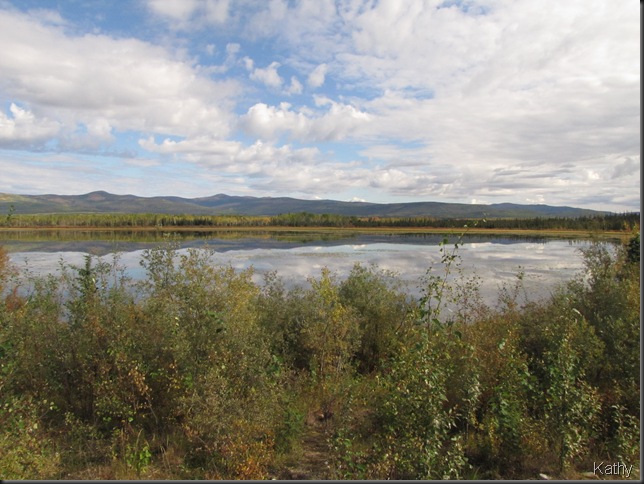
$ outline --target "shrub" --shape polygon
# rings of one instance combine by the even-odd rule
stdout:
[[[486,477],[526,477],[556,461],[562,476],[594,457],[637,462],[639,451],[639,268],[627,246],[614,252],[601,244],[584,251],[586,271],[542,302],[519,302],[521,275],[514,289],[502,289],[496,310],[480,305],[476,280],[462,278],[457,252],[441,248],[444,270],[440,277],[428,272],[421,300],[414,304],[400,289],[392,275],[375,267],[355,266],[345,281],[339,283],[327,269],[306,288],[287,289],[273,274],[261,288],[253,282],[254,272],[213,265],[209,250],[179,251],[171,244],[145,252],[141,262],[149,278],[135,286],[124,276],[116,258],[110,265],[88,256],[81,266],[62,266],[61,277],[31,278],[17,293],[0,250],[0,283],[8,295],[0,306],[0,466],[9,478],[109,477],[114,478],[168,477],[219,479],[263,479],[280,474],[284,454],[299,450],[295,440],[306,434],[307,412],[324,412],[326,430],[332,452],[330,476],[346,479],[460,479],[481,472]]]
[[[318,395],[319,410],[326,415],[332,414],[338,395],[334,390],[343,379],[353,374],[355,354],[360,344],[361,336],[358,317],[353,309],[342,304],[337,286],[332,280],[329,269],[323,268],[320,279],[310,279],[311,289],[304,294],[304,299],[307,309],[302,322],[300,337],[301,348],[309,355],[309,369],[312,382]]]
[[[382,364],[397,351],[401,337],[407,329],[408,314],[412,307],[406,296],[395,283],[395,276],[391,273],[380,271],[373,267],[365,267],[357,263],[352,269],[347,279],[340,284],[339,289],[340,302],[345,306],[353,308],[359,317],[359,328],[362,336],[356,355],[359,369],[366,373],[375,371],[380,369]]]
[[[519,474],[527,456],[533,454],[539,444],[539,438],[533,431],[533,421],[528,410],[528,399],[532,385],[532,377],[529,372],[526,355],[522,352],[516,322],[511,315],[497,313],[479,321],[464,330],[467,339],[473,345],[480,379],[480,396],[476,412],[477,418],[473,418],[472,447],[467,451],[473,460],[484,466],[487,471],[497,475],[510,476]]]
[[[584,380],[584,368],[580,365],[579,354],[573,342],[576,321],[568,320],[563,333],[554,337],[558,342],[552,350],[547,350],[544,355],[544,365],[547,371],[547,383],[545,396],[545,418],[551,443],[558,456],[560,472],[564,470],[572,463],[572,459],[588,451],[589,440],[594,436],[596,421],[600,406],[597,391]]]
[[[44,407],[49,408],[50,404],[46,402],[39,404],[29,397],[14,397],[0,399],[0,466],[2,478],[18,480],[27,479],[56,479],[60,474],[60,456],[51,439],[43,428],[41,420],[41,413]],[[0,391],[4,389],[0,382]]]
[[[386,373],[380,380],[385,395],[375,409],[379,427],[376,432],[372,470],[372,478],[385,479],[460,479],[467,467],[462,438],[456,433],[457,421],[456,407],[447,406],[449,385],[454,377],[454,367],[451,363],[451,352],[459,343],[454,333],[446,330],[434,333],[421,331],[413,344],[394,358]]]

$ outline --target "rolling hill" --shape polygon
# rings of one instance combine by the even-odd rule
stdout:
[[[307,212],[317,214],[328,213],[364,217],[374,216],[385,217],[488,218],[580,217],[607,214],[606,212],[563,206],[508,204],[469,204],[434,202],[385,203],[349,202],[330,200],[307,200],[285,197],[261,197],[218,195],[196,198],[184,198],[171,196],[141,197],[133,195],[118,195],[100,191],[80,195],[26,195],[0,194],[0,215],[11,212],[19,214],[56,213],[147,213],[210,215],[232,214],[243,215],[276,215],[286,213]]]

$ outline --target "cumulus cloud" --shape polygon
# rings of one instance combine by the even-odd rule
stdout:
[[[351,105],[334,102],[326,98],[318,98],[317,104],[326,110],[314,112],[309,109],[294,111],[289,103],[282,103],[278,106],[270,106],[264,103],[258,103],[250,107],[247,113],[241,119],[241,125],[249,134],[265,139],[275,139],[286,133],[288,137],[304,141],[323,141],[340,140],[352,135],[361,130],[371,119],[368,113],[363,112]]]
[[[345,0],[338,2],[320,1],[298,2],[290,2],[286,0],[272,0],[268,2],[262,2],[253,5],[245,18],[245,33],[251,38],[278,38],[291,45],[299,45],[298,49],[293,54],[297,57],[308,60],[314,59],[320,62],[324,62],[336,52],[344,49],[343,38],[350,35],[340,26],[345,25],[347,30],[351,30],[351,22],[355,12],[365,8],[364,1]]]
[[[442,0],[301,2],[285,0],[257,2],[146,0],[150,21],[167,47],[120,33],[112,37],[98,29],[71,36],[79,28],[53,10],[27,11],[0,7],[0,90],[6,111],[0,113],[0,142],[5,146],[29,146],[39,150],[53,143],[78,148],[113,144],[123,132],[133,132],[143,156],[158,156],[214,182],[234,180],[238,190],[321,194],[335,186],[345,200],[357,193],[405,199],[436,197],[458,201],[475,199],[481,202],[542,200],[546,203],[574,205],[576,199],[599,208],[637,202],[640,166],[640,82],[637,7],[626,0],[545,0],[531,3],[500,0],[447,1]],[[211,59],[199,60],[205,51]]]
[[[10,147],[29,146],[35,143],[39,143],[48,141],[61,131],[60,123],[44,118],[39,120],[32,112],[22,108],[11,102],[8,115],[0,111],[0,146]]]
[[[284,103],[277,107],[268,105],[264,103],[257,103],[249,108],[247,114],[242,117],[241,122],[246,131],[252,135],[264,139],[271,139],[276,137],[285,132],[292,132],[300,135],[309,129],[310,122],[305,115],[290,110],[290,104]]]
[[[254,61],[250,58],[247,56],[245,56],[242,60],[247,71],[252,71],[254,67]]]
[[[283,81],[276,69],[280,68],[280,63],[275,61],[265,68],[252,68],[253,64],[251,60],[249,64],[247,61],[247,68],[249,65],[252,70],[249,76],[252,80],[262,83],[271,88],[278,88],[282,85]]]
[[[138,141],[141,147],[151,152],[172,156],[180,155],[181,159],[190,161],[210,169],[216,168],[219,173],[243,174],[247,183],[257,187],[280,183],[279,179],[290,172],[290,182],[283,182],[288,185],[290,190],[305,190],[298,181],[304,180],[303,173],[328,172],[317,148],[294,148],[289,145],[276,146],[275,144],[258,141],[248,146],[238,142],[217,140],[210,138],[189,139],[178,141],[167,139],[157,143],[152,137]],[[321,175],[315,175],[312,180],[306,182],[307,186],[317,183],[323,185]]]
[[[235,58],[236,56],[239,52],[241,48],[241,47],[239,43],[227,43],[226,46],[226,52],[229,58]]]
[[[308,12],[302,6],[283,3],[254,16],[267,35],[274,35],[291,44],[298,56],[333,69],[338,85],[355,94],[353,100],[372,121],[350,135],[362,138],[412,141],[424,147],[423,151],[396,148],[397,159],[424,165],[429,172],[448,165],[464,179],[463,186],[453,185],[455,197],[467,197],[481,180],[480,176],[467,183],[468,166],[529,166],[513,187],[538,190],[547,179],[552,200],[565,198],[566,189],[554,188],[574,182],[556,170],[563,163],[587,164],[594,175],[586,178],[588,183],[601,183],[603,178],[613,176],[606,159],[627,156],[636,161],[631,167],[639,167],[639,90],[638,44],[626,40],[639,36],[635,7],[624,2],[590,1],[553,2],[526,4],[498,1],[460,2],[411,2],[381,2],[368,6],[350,1],[338,3],[336,12]],[[489,170],[476,168],[477,174],[487,177],[492,187],[478,191],[501,196],[511,195],[512,185],[500,188]],[[550,171],[541,178],[525,176],[533,166],[546,163]],[[283,28],[289,17],[307,27],[309,35],[298,33],[296,24]],[[377,94],[358,100],[361,88]],[[312,75],[307,81],[312,87],[324,77]],[[411,182],[408,195],[420,194]],[[299,127],[303,121],[291,115],[291,119]],[[279,118],[278,125],[283,126],[288,115]]]
[[[166,155],[181,155],[181,158],[187,161],[200,162],[206,159],[217,160],[217,164],[222,166],[233,162],[235,158],[241,150],[243,146],[239,142],[214,139],[210,137],[200,137],[181,140],[178,141],[166,138],[160,143],[157,143],[153,136],[139,140],[139,145],[144,149],[150,152]]]
[[[197,134],[204,131],[224,136],[228,133],[231,122],[230,101],[238,89],[235,81],[214,81],[200,74],[198,68],[178,59],[162,48],[135,39],[114,39],[101,35],[87,35],[80,37],[69,37],[62,31],[54,27],[44,26],[21,14],[0,10],[0,41],[11,55],[3,55],[0,59],[3,89],[6,94],[31,106],[35,116],[65,125],[68,132],[80,125],[86,126],[86,131],[104,139],[106,126],[120,130],[138,130],[182,135]]]

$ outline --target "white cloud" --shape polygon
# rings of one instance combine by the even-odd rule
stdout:
[[[411,192],[422,195],[441,195],[452,185],[451,180],[425,174],[420,171],[409,172],[392,167],[380,167],[365,163],[341,163],[329,160],[316,148],[294,148],[289,145],[278,146],[271,142],[258,141],[247,147],[238,142],[223,141],[209,138],[190,139],[178,141],[166,139],[158,143],[152,138],[139,140],[140,146],[148,151],[170,157],[180,156],[180,159],[214,170],[218,173],[238,174],[240,183],[245,180],[246,186],[259,191],[269,193],[286,193],[323,195],[368,187],[386,190],[395,195],[402,195]]]
[[[303,137],[305,132],[309,131],[310,121],[304,114],[292,111],[289,104],[284,103],[278,107],[268,105],[264,103],[259,103],[250,107],[246,115],[242,117],[242,124],[246,131],[252,135],[264,139],[272,139],[279,136],[283,133],[288,132],[295,133],[296,136]]]
[[[60,13],[53,10],[47,9],[33,9],[28,11],[29,16],[36,20],[40,23],[44,25],[59,26],[68,26],[69,24],[66,20],[61,17]]]
[[[104,138],[104,133],[97,129],[97,123],[119,130],[134,130],[182,135],[198,134],[202,132],[226,136],[232,123],[230,99],[239,91],[234,81],[214,81],[201,75],[197,67],[175,58],[167,50],[131,38],[119,40],[100,35],[87,35],[80,37],[68,37],[58,28],[42,26],[23,15],[0,10],[0,41],[11,54],[0,57],[3,91],[5,95],[29,105],[34,116],[62,124],[67,132],[73,132],[79,124],[86,126],[88,133]]]
[[[112,132],[112,128],[108,120],[103,118],[96,118],[88,123],[87,128],[88,133],[91,137],[103,140],[108,141],[113,139]]]
[[[290,95],[295,94],[301,94],[303,90],[303,86],[295,76],[291,76],[291,83],[287,90],[286,89],[286,93]]]
[[[365,7],[363,0],[353,1],[354,0],[336,2],[324,1],[291,2],[287,0],[272,0],[253,4],[245,21],[245,33],[252,39],[278,38],[291,46],[297,46],[292,55],[310,61],[311,57],[321,63],[332,57],[332,53],[344,48],[343,38],[349,35],[341,29],[351,30],[351,17],[354,11]]]
[[[280,66],[280,63],[274,61],[270,65],[265,68],[254,68],[251,73],[249,77],[253,80],[264,84],[269,87],[274,88],[279,88],[283,82],[282,78],[278,74],[277,70]],[[247,68],[249,64],[252,68],[252,63],[247,63]]]
[[[292,110],[290,104],[282,103],[278,106],[269,106],[264,103],[258,103],[251,107],[241,119],[241,124],[249,134],[264,139],[274,139],[284,134],[291,138],[303,141],[323,141],[340,140],[356,134],[370,122],[371,118],[368,113],[363,112],[351,105],[334,102],[327,98],[317,98],[318,105],[327,109],[322,112],[315,113],[308,109],[297,111]]]
[[[48,141],[56,135],[60,133],[61,127],[59,123],[45,118],[39,119],[31,112],[11,103],[9,108],[10,116],[0,111],[0,146],[11,147],[28,146],[34,143],[39,143]]]
[[[199,3],[198,0],[148,0],[147,4],[150,9],[157,14],[179,22],[187,22],[197,8]]]
[[[337,85],[353,90],[355,104],[370,114],[371,123],[354,135],[370,135],[373,139],[415,141],[426,146],[426,160],[436,163],[464,166],[492,164],[539,163],[546,159],[555,163],[592,158],[596,154],[637,157],[639,114],[639,45],[627,40],[639,36],[636,7],[627,2],[583,1],[533,3],[494,1],[456,3],[416,1],[380,2],[371,6],[341,1],[335,13],[306,11],[299,5],[288,7],[284,1],[256,17],[263,19],[266,35],[277,35],[294,49],[293,56],[312,61],[324,57],[324,64],[337,73]],[[293,32],[298,28],[282,28],[291,17],[312,32],[308,35]],[[377,93],[369,99],[359,100],[361,87]]]
[[[141,147],[151,152],[169,156],[180,155],[182,160],[186,160],[211,170],[215,169],[220,173],[237,173],[250,184],[251,182],[247,177],[251,177],[253,186],[268,183],[275,183],[275,179],[280,177],[288,172],[293,172],[302,170],[308,173],[314,172],[321,161],[320,152],[315,148],[301,148],[295,149],[288,145],[278,146],[271,143],[266,143],[259,140],[247,147],[238,142],[217,140],[210,138],[191,139],[179,141],[164,139],[161,143],[157,143],[153,138],[139,140]],[[290,183],[292,188],[297,189],[297,183]]]
[[[318,196],[336,182],[345,200],[358,193],[371,199],[431,197],[482,202],[538,200],[569,205],[576,199],[595,207],[639,202],[640,146],[640,80],[638,7],[628,0],[545,0],[533,3],[498,0],[447,2],[442,0],[299,2],[280,0],[257,2],[146,0],[149,28],[127,35],[123,29],[110,38],[106,22],[82,35],[69,35],[82,28],[52,9],[25,11],[0,6],[0,95],[6,111],[0,113],[0,144],[34,149],[113,149],[123,133],[144,141],[134,148],[199,173],[202,180],[234,180],[238,190],[278,193],[281,189]],[[262,140],[262,145],[239,141],[246,138]]]
[[[532,204],[544,204],[546,201],[545,197],[541,194],[537,194],[535,198],[525,198],[525,203]]]
[[[317,88],[323,85],[325,81],[325,78],[328,68],[327,64],[320,64],[310,73],[307,79],[307,84],[313,88]]]
[[[241,48],[241,47],[239,43],[227,43],[226,46],[226,51],[229,57],[235,57],[239,52]]]
[[[247,71],[252,71],[254,67],[254,61],[250,58],[247,56],[245,56],[242,60]]]
[[[205,2],[204,11],[205,9],[205,17],[206,21],[210,24],[222,24],[227,21],[230,2],[229,0],[211,0]]]

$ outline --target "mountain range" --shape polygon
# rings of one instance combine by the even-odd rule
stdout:
[[[0,214],[75,213],[149,213],[211,215],[235,214],[240,215],[264,215],[269,216],[287,213],[307,212],[317,214],[323,213],[365,217],[424,217],[447,218],[523,218],[546,217],[576,217],[608,214],[607,212],[563,206],[553,206],[540,204],[526,205],[509,203],[489,204],[470,204],[435,202],[384,203],[348,202],[329,200],[307,200],[285,197],[268,197],[234,196],[219,194],[210,197],[186,198],[170,196],[143,197],[132,195],[116,195],[101,190],[81,195],[17,195],[0,193]]]

